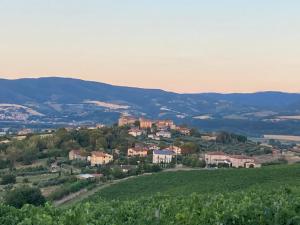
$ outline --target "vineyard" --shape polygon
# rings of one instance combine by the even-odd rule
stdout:
[[[67,209],[59,209],[47,204],[43,207],[26,206],[19,210],[8,206],[0,205],[0,224],[7,225],[118,225],[128,224],[149,225],[155,224],[168,225],[211,225],[251,225],[255,224],[262,225],[295,225],[300,224],[300,164],[291,166],[280,166],[249,170],[242,169],[201,171],[171,172],[140,177],[122,182],[107,188],[96,194],[86,201],[75,205]]]
[[[260,189],[265,190],[276,189],[283,186],[288,186],[295,187],[300,186],[300,164],[294,164],[296,165],[284,166],[276,166],[264,167],[260,169],[252,169],[248,170],[242,169],[205,170],[197,171],[188,171],[170,172],[154,174],[150,176],[142,176],[135,179],[131,179],[126,181],[102,190],[97,195],[102,198],[108,200],[121,200],[136,199],[147,196],[151,196],[157,193],[166,194],[172,196],[186,195],[194,193],[205,194],[225,193],[235,191],[240,191],[250,189]],[[90,200],[94,200],[93,196]]]

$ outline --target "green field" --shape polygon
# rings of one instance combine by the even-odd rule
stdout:
[[[300,225],[300,164],[288,166],[277,166],[258,169],[232,169],[177,172],[167,172],[134,178],[106,187],[82,203],[78,203],[67,209],[62,209],[49,205],[42,207],[25,206],[20,210],[0,204],[0,224],[23,225],[107,225],[111,224],[118,225],[195,225]]]
[[[107,200],[116,200],[137,199],[141,197],[151,196],[157,193],[166,194],[172,196],[185,195],[189,195],[193,193],[206,194],[226,193],[231,192],[251,189],[270,190],[288,186],[292,188],[300,187],[300,164],[294,164],[296,165],[264,167],[259,169],[230,169],[210,170],[192,171],[170,172],[160,173],[147,176],[142,176],[134,179],[130,179],[126,181],[113,185],[102,190],[96,194],[97,196]]]

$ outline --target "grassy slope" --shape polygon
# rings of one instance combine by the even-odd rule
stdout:
[[[109,200],[118,199],[122,200],[129,199],[136,199],[141,197],[155,195],[157,192],[174,196],[179,195],[188,195],[195,192],[198,193],[220,193],[243,190],[251,188],[261,188],[265,190],[276,189],[283,186],[295,187],[300,185],[300,164],[295,165],[285,166],[268,167],[257,169],[240,169],[218,170],[211,171],[205,170],[201,171],[173,172],[155,174],[150,176],[146,176],[133,179],[117,184],[111,186],[102,190],[95,194],[99,197]],[[89,199],[94,199],[94,196]]]

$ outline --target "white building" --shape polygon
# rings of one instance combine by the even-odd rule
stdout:
[[[143,133],[143,131],[137,128],[133,128],[129,130],[129,135],[131,135],[135,137],[141,136]]]
[[[166,138],[171,138],[172,135],[171,134],[169,131],[160,131],[156,133],[156,136]]]
[[[173,156],[175,155],[173,151],[167,150],[157,150],[153,151],[153,162],[154,164],[167,163],[171,163]]]
[[[159,137],[154,134],[150,134],[149,133],[148,138],[159,141],[160,139],[160,137]]]

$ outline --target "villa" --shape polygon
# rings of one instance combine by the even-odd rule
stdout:
[[[153,161],[152,159],[153,164],[167,163],[171,163],[172,161],[173,156],[175,155],[173,151],[166,149],[164,150],[157,150],[153,151]]]
[[[243,155],[228,155],[222,152],[209,152],[211,153],[206,153],[205,156],[206,165],[209,166],[213,166],[211,165],[217,166],[221,164],[226,164],[229,166],[227,167],[242,168],[253,168],[260,167],[260,165],[255,163],[255,160],[251,157]]]
[[[104,165],[105,165],[113,161],[113,156],[104,152],[97,151],[93,151],[90,157],[89,156],[89,160],[91,164],[91,166]]]

